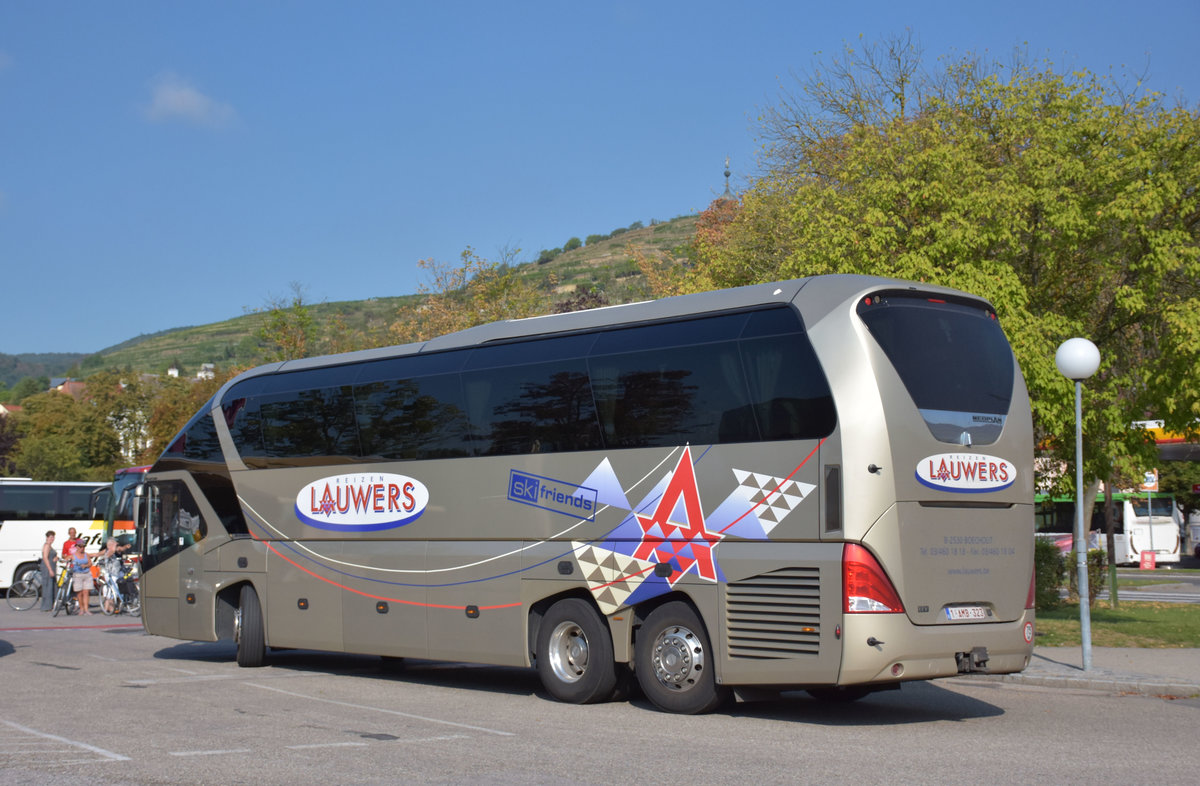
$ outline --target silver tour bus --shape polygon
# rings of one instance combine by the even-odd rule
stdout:
[[[247,371],[226,384],[165,449],[139,492],[145,626],[153,634],[200,641],[234,640],[241,666],[261,665],[269,648],[295,648],[535,667],[549,695],[583,704],[621,696],[634,678],[654,705],[671,712],[709,712],[729,696],[801,688],[820,698],[848,700],[908,682],[978,671],[1013,673],[1028,665],[1034,636],[1032,428],[1024,381],[992,306],[979,298],[945,288],[871,277],[823,276],[482,326],[410,345],[279,363]]]

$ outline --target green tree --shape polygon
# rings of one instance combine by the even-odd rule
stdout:
[[[267,348],[266,360],[270,362],[303,358],[310,355],[316,330],[313,317],[303,297],[303,288],[297,281],[290,284],[293,293],[290,299],[282,298],[271,298],[263,312],[264,320],[258,332],[259,338]]]
[[[13,404],[21,404],[27,397],[47,391],[49,387],[49,377],[34,377],[26,376],[19,380],[12,388],[9,392],[9,396],[8,401]]]
[[[1192,513],[1200,511],[1200,493],[1193,492],[1193,488],[1200,488],[1200,461],[1180,461],[1164,461],[1159,464],[1159,487],[1165,492],[1173,494],[1177,502],[1182,509],[1185,523]]]
[[[563,245],[563,251],[571,251],[582,247],[583,243],[578,237],[572,237]]]
[[[17,473],[39,480],[79,481],[109,479],[121,462],[120,446],[116,433],[97,407],[57,392],[48,392],[26,398],[19,424],[21,438],[14,460]]]
[[[423,340],[488,322],[532,316],[547,312],[547,296],[525,278],[520,277],[506,265],[481,258],[469,247],[461,253],[461,264],[457,267],[441,264],[431,259],[423,260],[417,264],[432,277],[432,283],[419,287],[424,299],[418,308],[401,313],[391,327],[392,338],[401,342]]]
[[[160,378],[151,390],[147,391],[150,406],[146,420],[147,440],[134,463],[152,463],[170,444],[173,439],[224,383],[234,375],[233,371],[216,374],[212,380],[190,380],[170,377]]]
[[[947,285],[985,296],[996,305],[1030,388],[1038,440],[1063,459],[1073,461],[1073,412],[1072,384],[1058,373],[1053,361],[1057,344],[1074,335],[1090,337],[1102,351],[1101,371],[1085,384],[1086,474],[1091,478],[1126,476],[1153,463],[1153,444],[1130,424],[1153,412],[1173,430],[1195,433],[1200,401],[1200,194],[1200,120],[1193,109],[1164,106],[1156,95],[1128,96],[1087,72],[1062,76],[1049,65],[990,66],[970,57],[945,62],[933,75],[922,70],[921,51],[909,38],[874,46],[849,48],[828,67],[800,80],[795,91],[762,116],[766,172],[744,195],[736,216],[706,245],[698,244],[698,275],[705,286],[724,286],[833,272],[883,275]],[[1056,479],[1060,488],[1073,486],[1073,472]]]
[[[133,464],[147,447],[147,424],[151,407],[150,396],[136,375],[109,370],[93,374],[85,380],[86,388],[84,401],[96,409],[101,418],[114,430],[121,448],[121,461],[126,464]]]
[[[14,473],[15,465],[13,461],[19,441],[19,434],[15,416],[14,415],[0,416],[0,476],[10,476]]]

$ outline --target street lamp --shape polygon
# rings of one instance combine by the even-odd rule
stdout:
[[[1055,362],[1060,373],[1075,382],[1076,464],[1076,558],[1080,604],[1081,638],[1084,672],[1091,669],[1091,645],[1090,614],[1087,563],[1087,547],[1083,505],[1082,426],[1081,383],[1097,371],[1100,363],[1100,355],[1096,346],[1089,340],[1082,338],[1071,338],[1061,344],[1056,351]]]

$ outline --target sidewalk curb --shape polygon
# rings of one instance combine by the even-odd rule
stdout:
[[[1151,697],[1168,698],[1200,698],[1200,684],[1163,680],[1153,677],[1142,677],[1131,675],[1091,674],[1080,671],[1078,675],[1060,674],[1033,674],[1023,673],[1000,675],[970,675],[975,679],[1060,689],[1088,690],[1116,694],[1133,694]]]

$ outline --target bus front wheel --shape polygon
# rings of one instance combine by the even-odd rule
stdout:
[[[237,648],[237,664],[242,667],[261,667],[265,660],[265,636],[263,616],[260,601],[252,586],[244,585],[241,590],[239,606],[235,613],[234,628],[235,640]]]
[[[590,604],[580,598],[567,598],[553,605],[541,621],[538,631],[536,657],[539,676],[546,690],[558,700],[578,704],[606,701],[612,697],[617,686],[617,677],[611,635],[605,622]]]
[[[670,602],[652,611],[638,633],[635,649],[635,673],[645,695],[657,706],[666,711],[685,714],[698,714],[708,712],[720,706],[728,696],[728,689],[716,684],[712,649],[702,622],[690,606],[681,602]]]

